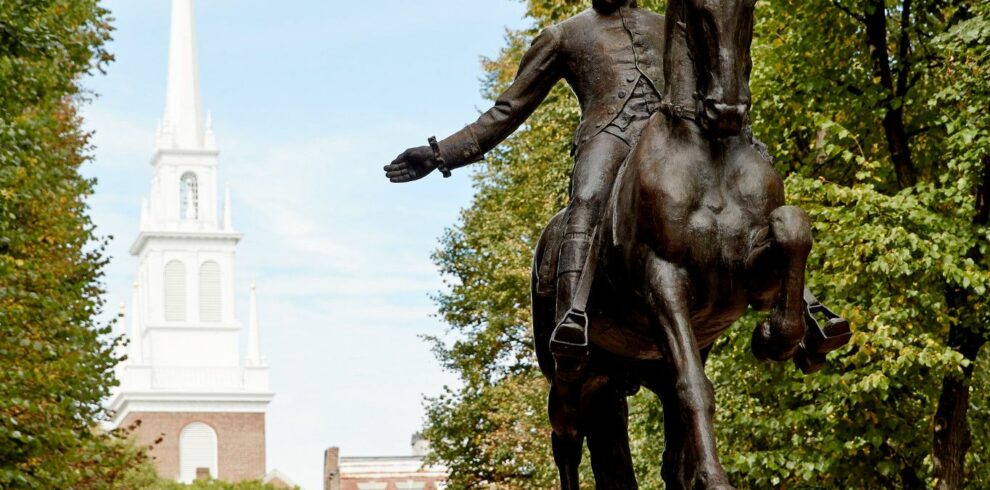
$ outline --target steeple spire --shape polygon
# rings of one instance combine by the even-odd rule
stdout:
[[[203,148],[205,136],[204,121],[200,93],[193,6],[193,0],[172,0],[171,25],[166,104],[160,144],[163,148],[196,149]]]

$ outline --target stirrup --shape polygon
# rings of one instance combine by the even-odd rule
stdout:
[[[583,311],[571,308],[554,330],[550,342],[550,350],[555,362],[554,382],[559,385],[573,387],[583,378],[589,355],[589,348],[587,327],[589,324],[587,316]]]
[[[588,329],[589,320],[586,313],[582,310],[570,309],[561,321],[555,328],[550,339],[550,350],[555,358],[586,358],[589,350]]]
[[[794,359],[795,364],[799,367],[804,374],[811,374],[823,368],[826,363],[826,354],[840,348],[848,343],[852,336],[851,328],[847,319],[841,317],[825,306],[806,290],[805,301],[806,307],[804,315],[807,329],[804,338]],[[820,314],[826,318],[824,329],[815,317],[815,314]]]
[[[851,328],[847,319],[841,317],[816,300],[817,301],[806,303],[805,318],[807,329],[804,341],[804,346],[809,353],[814,353],[823,355],[838,349],[847,344],[852,336]],[[827,319],[823,328],[815,318],[815,314],[821,314]]]

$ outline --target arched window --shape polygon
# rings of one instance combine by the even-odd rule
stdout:
[[[203,477],[208,473],[210,478],[218,478],[217,434],[209,425],[199,422],[194,422],[185,426],[180,433],[179,440],[179,464],[180,470],[179,481],[183,483],[190,483],[198,478]]]
[[[165,320],[171,322],[180,322],[186,320],[186,271],[185,266],[181,261],[173,260],[166,264],[164,275],[164,312]]]
[[[221,270],[219,264],[213,261],[207,261],[202,264],[200,268],[199,281],[199,291],[200,297],[199,301],[200,315],[200,320],[206,322],[221,322]]]
[[[193,220],[198,219],[198,183],[196,175],[191,172],[184,173],[180,180],[180,219],[185,220]]]

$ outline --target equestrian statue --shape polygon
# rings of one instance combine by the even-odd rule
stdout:
[[[536,247],[532,275],[533,329],[538,365],[551,384],[548,406],[553,452],[563,490],[579,490],[578,469],[586,439],[597,489],[637,489],[628,442],[626,397],[644,386],[657,394],[663,404],[665,445],[661,473],[668,489],[733,489],[718,458],[713,427],[714,398],[703,364],[715,340],[750,307],[771,314],[752,334],[752,353],[762,361],[793,361],[807,374],[822,368],[826,354],[848,343],[851,333],[848,322],[820,304],[804,286],[805,265],[813,243],[809,218],[800,208],[785,205],[782,178],[776,173],[762,144],[753,140],[749,126],[751,56],[755,0],[668,0],[665,17],[645,11],[629,0],[595,0],[591,9],[542,31],[524,57],[514,83],[478,121],[445,140],[405,151],[384,169],[391,182],[409,182],[438,169],[444,173],[478,160],[527,119],[561,77],[572,86],[583,112],[576,134],[570,204],[549,222]]]

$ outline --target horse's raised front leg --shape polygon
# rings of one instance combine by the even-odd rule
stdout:
[[[773,254],[782,282],[773,306],[769,319],[759,324],[753,334],[751,347],[754,354],[760,360],[784,361],[794,357],[805,334],[804,312],[805,268],[812,245],[810,221],[806,213],[796,206],[781,206],[770,213],[770,239],[773,245],[768,253]],[[749,270],[750,274],[774,275],[772,270]]]
[[[712,386],[705,374],[702,358],[690,322],[690,302],[689,279],[687,272],[679,267],[652,255],[646,262],[647,283],[646,289],[651,310],[661,333],[661,343],[669,370],[666,375],[673,379],[664,384],[673,388],[673,393],[665,403],[665,417],[677,417],[683,428],[684,468],[677,473],[684,475],[684,481],[667,483],[672,488],[690,488],[708,490],[728,490],[732,488],[718,458],[713,428],[714,398]],[[668,410],[671,401],[675,403],[674,410]],[[666,471],[664,476],[672,475],[670,471]]]

